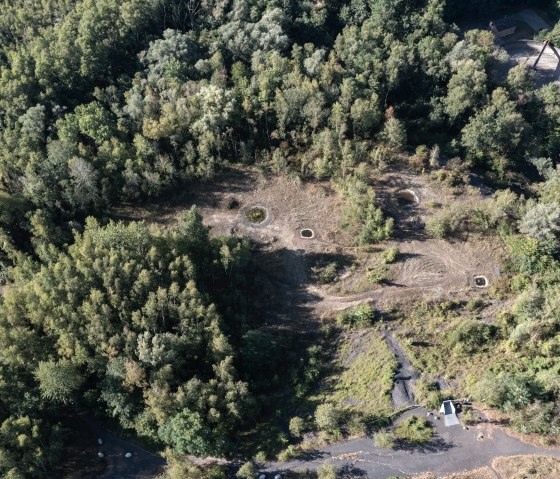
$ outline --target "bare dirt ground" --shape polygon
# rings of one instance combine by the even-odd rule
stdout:
[[[379,246],[375,249],[380,251],[387,245],[397,245],[400,251],[400,260],[393,268],[392,280],[382,286],[372,283],[362,286],[363,293],[349,294],[358,280],[362,282],[371,253],[356,247],[352,232],[341,228],[343,200],[328,182],[303,183],[297,178],[275,177],[268,179],[254,169],[232,169],[210,184],[199,184],[173,203],[151,211],[134,209],[129,211],[119,210],[118,216],[129,219],[140,219],[165,225],[175,223],[183,211],[192,204],[196,204],[206,224],[212,227],[212,235],[233,234],[249,237],[258,247],[260,267],[270,276],[270,288],[284,287],[290,289],[290,294],[320,313],[338,311],[361,303],[373,301],[380,307],[386,307],[398,300],[423,296],[445,297],[462,292],[466,294],[480,294],[473,284],[474,275],[485,275],[491,283],[497,274],[501,255],[499,244],[493,240],[472,238],[469,242],[451,242],[427,238],[420,227],[431,212],[426,205],[436,201],[450,204],[454,202],[471,203],[483,200],[477,190],[459,199],[451,193],[446,193],[423,177],[404,172],[394,172],[380,175],[375,185],[378,203],[395,218],[398,241]],[[319,258],[326,258],[354,267],[344,269],[332,286],[326,287],[313,284],[310,276],[311,268]],[[252,206],[262,206],[269,214],[263,224],[250,224],[245,215]],[[396,194],[404,189],[412,189],[419,198],[419,204],[405,207],[398,205]],[[312,239],[301,238],[301,230],[305,228],[313,229],[314,235]],[[332,294],[339,289],[342,294]]]
[[[421,226],[434,209],[429,204],[436,202],[448,205],[458,202],[462,204],[485,201],[485,196],[476,189],[468,189],[459,199],[455,192],[447,192],[424,177],[400,172],[381,174],[374,185],[378,203],[395,218],[397,240],[366,251],[356,247],[352,232],[341,228],[343,200],[328,182],[302,183],[299,179],[281,177],[267,178],[255,170],[235,169],[226,173],[210,184],[196,186],[169,204],[152,211],[143,210],[119,211],[117,216],[128,219],[140,219],[165,225],[175,223],[186,208],[195,203],[214,235],[233,234],[247,237],[252,241],[263,276],[259,277],[262,299],[269,310],[278,309],[282,327],[316,329],[318,319],[333,316],[334,312],[369,301],[378,309],[387,310],[393,306],[411,303],[415,299],[478,298],[486,289],[475,287],[474,276],[484,275],[491,285],[500,274],[502,251],[499,242],[488,238],[474,237],[454,242],[435,240],[426,236]],[[421,451],[413,450],[391,452],[374,447],[371,438],[344,441],[324,448],[311,458],[282,463],[268,463],[267,470],[285,470],[304,467],[317,468],[328,458],[340,458],[337,463],[345,467],[356,467],[373,477],[430,472],[441,474],[486,467],[495,456],[540,453],[560,456],[560,452],[528,445],[508,436],[501,430],[486,431],[492,439],[483,444],[477,441],[474,431],[441,427],[440,420],[436,442]],[[331,294],[337,288],[321,286],[312,280],[311,268],[319,257],[333,259],[348,266],[335,280],[335,284],[351,283],[354,278],[363,277],[368,258],[388,245],[397,245],[400,251],[399,260],[394,267],[391,281],[381,284],[371,284],[368,289],[357,294]],[[392,337],[386,341],[401,367],[393,393],[394,402],[405,405],[413,402],[409,382],[414,379],[414,370]],[[251,224],[247,218],[247,211],[254,206],[262,207],[268,215],[261,224]],[[418,203],[401,205],[395,195],[404,189],[411,189],[418,198]],[[314,237],[308,240],[300,236],[303,228],[313,229]]]
[[[492,461],[492,468],[500,479],[557,479],[560,475],[560,459],[543,456],[515,456],[513,457],[503,457],[497,458]]]

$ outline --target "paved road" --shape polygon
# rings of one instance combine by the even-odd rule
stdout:
[[[99,479],[144,479],[153,478],[161,472],[165,463],[164,459],[151,453],[136,445],[121,439],[101,429],[94,419],[86,415],[81,415],[77,421],[81,421],[86,424],[95,434],[103,440],[103,444],[99,449],[104,453],[107,464],[107,469],[105,473],[97,478]],[[131,453],[132,457],[128,458],[124,457],[126,453]]]
[[[380,479],[392,476],[421,474],[427,472],[432,472],[437,475],[469,470],[489,465],[495,457],[504,456],[536,454],[560,457],[560,450],[542,448],[529,445],[509,436],[491,424],[484,424],[466,431],[460,426],[447,428],[443,424],[443,419],[435,420],[432,415],[430,419],[434,424],[436,432],[433,440],[427,446],[416,448],[404,448],[393,450],[375,447],[372,438],[362,438],[345,441],[328,446],[302,460],[297,460],[281,463],[268,463],[264,469],[270,472],[294,470],[306,468],[315,469],[327,461],[333,463],[339,467],[355,471],[358,476]],[[426,411],[420,407],[405,414],[425,415]],[[484,434],[484,440],[476,439],[480,433]]]
[[[392,397],[394,406],[397,410],[404,407],[413,405],[413,397],[412,388],[416,380],[421,375],[415,369],[400,346],[389,332],[384,331],[383,334],[389,348],[396,357],[398,364],[398,370],[395,379],[392,391]]]

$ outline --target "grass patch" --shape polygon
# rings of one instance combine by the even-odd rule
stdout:
[[[495,325],[488,325],[472,317],[479,312],[471,310],[469,303],[449,302],[431,302],[419,303],[401,320],[397,339],[415,368],[427,375],[433,377],[442,376],[448,380],[455,379],[459,390],[453,391],[459,395],[468,395],[467,384],[470,378],[479,378],[482,372],[494,369],[509,370],[515,362],[514,354],[506,348],[504,343],[499,341],[500,330]]]
[[[264,222],[267,216],[266,212],[263,208],[259,207],[254,207],[250,209],[249,209],[246,215],[247,220],[252,223],[257,224]]]
[[[532,456],[499,457],[493,460],[492,465],[495,470],[504,478],[524,478],[531,479],[556,478],[560,477],[560,459],[544,456]]]
[[[394,375],[397,365],[394,355],[390,352],[385,342],[377,332],[365,333],[367,334],[352,335],[344,341],[340,349],[338,367],[327,380],[326,400],[336,404],[339,409],[369,417],[380,417],[388,415],[393,411],[391,393]]]
[[[413,415],[407,417],[400,423],[399,423],[395,429],[395,437],[399,440],[416,445],[425,444],[431,439],[433,432],[433,426],[426,418]]]

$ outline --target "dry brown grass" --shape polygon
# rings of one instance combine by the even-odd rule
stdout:
[[[444,476],[436,476],[432,473],[423,474],[418,476],[414,476],[414,479],[479,479],[496,479],[496,475],[488,468],[486,467],[470,471],[466,471]]]
[[[492,464],[492,468],[486,467],[470,471],[466,471],[443,476],[438,476],[430,473],[414,476],[414,479],[496,479],[497,476],[501,479],[556,479],[560,478],[560,459],[552,457],[544,456],[531,455],[527,456],[499,457],[493,460]]]
[[[493,460],[492,466],[501,477],[503,479],[556,479],[560,478],[560,459],[552,457],[531,455],[527,456],[501,457]]]

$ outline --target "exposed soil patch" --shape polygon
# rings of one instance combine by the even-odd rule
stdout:
[[[475,275],[483,275],[491,282],[499,262],[501,247],[498,241],[474,239],[467,242],[451,242],[432,239],[410,226],[412,219],[428,217],[431,213],[428,205],[436,200],[444,204],[459,200],[452,194],[423,176],[414,175],[406,171],[390,172],[373,178],[378,203],[396,219],[401,240],[393,243],[400,249],[399,261],[390,265],[382,281],[375,283],[371,269],[377,265],[375,258],[385,249],[383,244],[367,251],[356,247],[351,233],[341,228],[343,200],[328,182],[303,183],[297,178],[279,177],[267,178],[254,169],[244,167],[223,171],[213,183],[198,183],[191,186],[184,198],[174,198],[175,203],[161,206],[153,211],[134,209],[116,216],[125,219],[142,219],[165,224],[176,222],[186,209],[195,203],[214,235],[233,234],[250,238],[256,246],[259,266],[265,278],[261,282],[262,303],[270,311],[281,307],[293,327],[294,317],[303,322],[374,299],[382,309],[403,300],[409,302],[418,297],[481,294],[472,282]],[[325,264],[336,263],[335,272],[344,269],[344,274],[336,274],[332,282],[318,287],[312,285],[312,268],[320,256]],[[411,209],[397,207],[396,192],[411,190],[424,201]],[[250,223],[245,214],[254,207],[262,207],[268,216],[262,223]],[[466,204],[483,200],[478,190],[474,189],[460,199]],[[312,236],[314,241],[302,234],[303,230],[317,231],[320,226],[322,237]],[[294,314],[295,305],[305,306],[306,315]],[[232,197],[239,204],[238,208],[231,208]],[[260,213],[256,220],[263,219]]]
[[[492,468],[504,479],[515,479],[519,478],[534,479],[555,479],[560,477],[560,460],[556,458],[544,456],[531,456],[524,456],[502,457],[497,458],[492,461]]]

